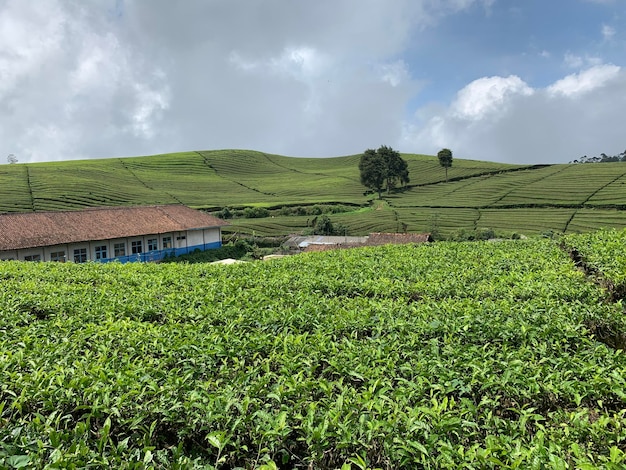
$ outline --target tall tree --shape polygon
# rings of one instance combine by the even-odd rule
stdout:
[[[453,157],[451,149],[444,148],[439,151],[437,155],[440,165],[445,168],[445,174],[446,182],[448,182],[448,170],[452,165]]]
[[[381,146],[377,152],[382,155],[385,162],[385,166],[387,171],[386,180],[387,191],[388,193],[398,185],[398,183],[405,185],[409,183],[408,163],[403,159],[402,159],[399,153],[390,147],[385,146]]]
[[[380,200],[382,189],[386,180],[386,169],[385,162],[382,156],[373,149],[368,149],[362,155],[359,163],[360,177],[361,183],[365,186],[377,192]]]
[[[377,192],[380,200],[382,191],[385,186],[388,192],[395,188],[399,184],[406,185],[410,182],[407,162],[403,160],[398,152],[387,146],[382,146],[377,150],[369,149],[365,151],[361,157],[359,164],[361,183],[365,186]]]

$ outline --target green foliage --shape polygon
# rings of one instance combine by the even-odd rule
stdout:
[[[360,178],[362,184],[378,193],[380,199],[382,190],[385,185],[388,193],[399,184],[407,185],[410,181],[407,161],[403,160],[398,152],[387,146],[382,146],[377,150],[369,149],[364,152],[359,162]]]
[[[575,160],[570,163],[605,163],[622,162],[626,162],[626,150],[618,154],[612,156],[602,153],[598,156],[589,157],[586,155],[580,158]]]
[[[624,255],[624,248],[626,245],[626,230],[620,230],[608,229],[582,234],[576,234],[565,237],[563,241],[570,249],[574,249],[591,269],[600,273],[610,281],[611,288],[626,295],[626,258]]]
[[[443,243],[413,246],[391,246],[299,255],[269,262],[230,266],[198,264],[81,264],[0,262],[0,468],[314,468],[318,469],[597,468],[624,468],[626,356],[597,340],[596,331],[625,331],[621,305],[603,302],[605,292],[588,281],[553,240],[538,239],[495,243]],[[610,241],[603,259],[624,258],[620,242]]]
[[[448,238],[451,241],[483,241],[493,239],[497,237],[496,233],[493,229],[487,228],[489,229],[480,229],[470,230],[462,229],[452,233]]]
[[[279,216],[305,216],[303,215],[312,216],[310,215],[316,216],[324,214],[333,214],[351,212],[357,209],[353,206],[350,206],[338,204],[317,204],[310,206],[285,206],[274,212]]]
[[[329,217],[325,215],[317,217],[314,223],[313,228],[313,233],[317,235],[330,235],[334,234],[334,228],[332,223]]]
[[[448,168],[452,167],[453,157],[451,149],[444,148],[439,151],[437,155],[440,165],[445,168],[446,182],[448,181]]]
[[[386,183],[387,191],[389,192],[394,189],[399,185],[406,186],[410,181],[407,162],[403,159],[401,157],[399,153],[390,147],[382,146],[376,152],[381,155],[385,164],[386,172]]]
[[[346,235],[349,233],[347,228],[341,224],[333,223],[330,218],[326,215],[322,215],[315,218],[312,223],[313,227],[312,234],[317,235],[333,236],[334,235]]]
[[[231,219],[234,215],[232,209],[227,206],[216,212],[215,216],[221,219],[226,220]]]
[[[270,214],[268,209],[260,207],[247,207],[242,211],[243,217],[248,218],[261,218],[268,217]]]
[[[359,164],[360,178],[361,184],[377,192],[380,199],[382,190],[386,181],[386,169],[385,162],[382,156],[372,149],[367,149],[361,157]]]

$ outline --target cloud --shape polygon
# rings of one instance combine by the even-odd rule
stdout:
[[[367,146],[363,134],[378,143],[391,141],[399,135],[405,104],[420,89],[400,57],[415,27],[426,26],[439,16],[470,6],[472,1],[399,0],[394,9],[374,0],[299,2],[245,0],[239,3],[189,0],[182,6],[168,0],[102,2],[98,1],[40,0],[36,5],[18,0],[0,1],[0,111],[0,150],[26,161],[130,155],[205,148],[249,148],[285,154],[318,156],[351,153]]]
[[[508,77],[486,77],[475,80],[460,91],[459,92],[455,101],[452,106],[452,111],[455,116],[461,119],[474,120],[479,120],[484,118],[488,115],[496,113],[499,114],[506,112],[506,108],[510,101],[510,97],[516,95],[522,95],[527,96],[532,94],[533,90],[517,76],[512,75]]]
[[[572,52],[567,52],[564,57],[563,61],[566,66],[573,69],[580,69],[586,66],[594,66],[601,65],[603,62],[601,58],[587,55],[583,56],[576,55],[571,53]]]
[[[535,153],[505,152],[503,140],[515,127],[526,135],[554,129],[559,137],[570,123],[581,139],[577,121],[598,126],[589,136],[613,135],[614,126],[605,123],[603,116],[612,116],[618,104],[623,107],[623,71],[605,67],[599,59],[574,50],[563,58],[573,73],[544,88],[534,88],[523,79],[534,74],[511,68],[500,76],[498,70],[461,88],[450,103],[421,106],[413,119],[411,103],[427,101],[426,92],[442,84],[433,83],[426,65],[413,60],[417,43],[434,44],[433,54],[440,53],[435,39],[445,37],[446,18],[463,12],[488,16],[500,6],[495,0],[395,0],[393,8],[378,0],[321,0],[309,3],[280,0],[225,2],[214,0],[187,0],[182,3],[169,0],[38,0],[36,5],[20,0],[0,0],[0,154],[15,154],[22,162],[65,159],[141,155],[196,149],[245,148],[296,156],[338,156],[385,144],[415,152],[436,152],[439,146],[458,146],[460,151],[477,158],[530,160],[538,158]],[[556,148],[547,158],[569,159],[569,152]],[[559,121],[535,128],[548,115]],[[545,66],[553,60],[548,52],[541,53]],[[601,151],[584,147],[576,155]],[[474,55],[466,59],[480,65],[482,59]],[[610,89],[617,94],[611,99],[606,97]]]
[[[598,65],[576,74],[569,75],[564,78],[559,80],[547,88],[548,95],[563,95],[569,97],[573,97],[581,95],[602,87],[608,82],[614,79],[620,72],[620,67],[613,65]]]
[[[0,140],[5,153],[15,153],[21,161],[47,160],[114,155],[126,153],[124,140],[148,140],[154,136],[162,112],[168,108],[169,99],[168,88],[158,67],[148,63],[121,42],[106,10],[94,4],[43,0],[36,5],[14,0],[10,0],[0,5],[0,39],[4,45],[0,58],[0,106],[3,112],[0,123]]]
[[[607,41],[612,39],[615,36],[616,32],[615,28],[612,27],[608,25],[603,25],[602,28],[602,34],[603,38]]]
[[[458,92],[456,100],[446,107],[431,107],[418,110],[415,120],[405,127],[403,147],[420,148],[433,154],[443,147],[452,148],[458,157],[517,163],[555,163],[571,161],[583,155],[596,155],[602,152],[617,153],[623,150],[623,110],[626,105],[626,70],[613,65],[592,66],[576,74],[569,75],[544,88],[532,88],[518,77],[489,77],[474,81]]]

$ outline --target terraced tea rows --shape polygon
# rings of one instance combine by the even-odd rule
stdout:
[[[217,150],[117,159],[8,165],[0,173],[0,212],[73,209],[109,205],[180,203],[209,210],[249,207],[279,208],[285,206],[333,203],[370,207],[376,195],[369,194],[360,183],[357,155],[332,158],[295,158],[244,150]],[[346,213],[335,219],[349,229],[352,235],[362,235],[370,231],[396,231],[405,228],[413,233],[433,230],[432,218],[441,219],[440,231],[444,236],[460,229],[491,229],[529,234],[551,231],[560,232],[585,231],[602,227],[626,227],[626,190],[626,167],[623,163],[529,166],[456,159],[449,171],[449,183],[444,182],[444,172],[435,157],[406,153],[411,182],[407,189],[383,196],[391,210],[390,214],[373,211],[360,211],[350,217]],[[234,222],[233,232],[258,232],[265,235],[283,235],[306,228],[306,220],[239,220]]]

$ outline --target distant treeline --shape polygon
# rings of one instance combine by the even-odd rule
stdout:
[[[333,214],[355,211],[355,206],[344,205],[340,204],[316,204],[311,206],[284,206],[279,209],[268,209],[261,207],[246,207],[242,209],[234,209],[226,207],[212,214],[222,219],[243,218],[262,218],[274,216],[307,216],[309,215],[316,216],[324,214]]]
[[[574,160],[569,163],[594,163],[617,162],[626,162],[626,150],[621,153],[617,155],[611,156],[601,152],[600,156],[596,156],[590,157],[586,155],[578,159]]]

